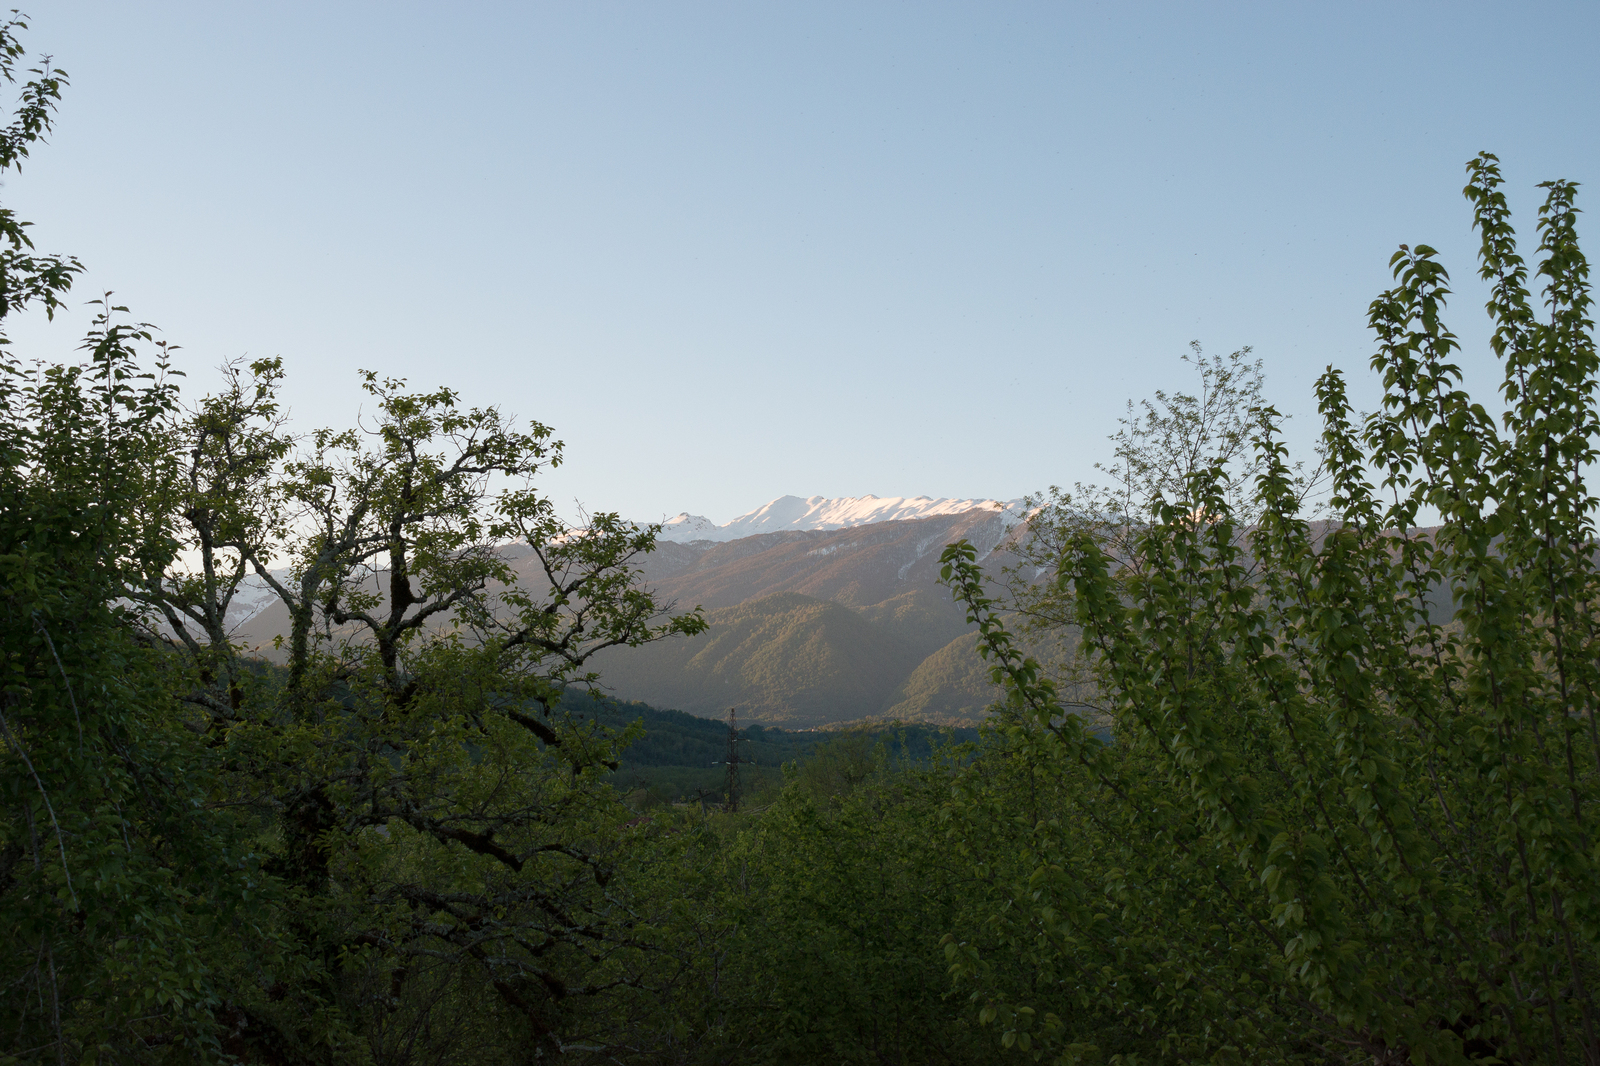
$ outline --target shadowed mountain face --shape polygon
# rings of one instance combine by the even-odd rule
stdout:
[[[680,609],[703,606],[713,627],[706,635],[633,649],[612,649],[596,660],[607,688],[620,697],[717,717],[736,706],[742,719],[804,728],[885,716],[955,724],[975,722],[996,694],[978,657],[963,611],[937,581],[940,553],[946,545],[965,536],[996,567],[1007,557],[1001,546],[1014,517],[978,509],[959,514],[871,524],[841,530],[776,532],[724,542],[663,543],[645,563],[645,581]]]

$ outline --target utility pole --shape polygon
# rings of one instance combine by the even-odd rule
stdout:
[[[737,799],[739,783],[739,772],[738,731],[736,715],[736,708],[730,708],[728,715],[727,785],[727,811],[732,813],[737,811]]]

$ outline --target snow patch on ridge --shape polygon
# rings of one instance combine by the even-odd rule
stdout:
[[[241,626],[278,601],[277,593],[259,575],[251,573],[243,577],[232,598],[225,616],[225,623],[230,629]],[[271,571],[278,580],[285,581],[289,575],[285,568]]]
[[[962,513],[976,509],[1017,513],[1022,501],[1012,500],[931,498],[926,496],[881,498],[875,496],[832,498],[817,496],[802,498],[790,495],[780,497],[721,526],[713,524],[708,518],[683,513],[665,523],[659,540],[683,543],[698,540],[727,541],[758,534],[794,530],[833,530],[881,522],[907,520]]]

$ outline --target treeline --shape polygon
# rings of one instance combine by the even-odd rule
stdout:
[[[562,695],[563,713],[600,722],[624,734],[611,782],[631,808],[645,809],[671,803],[728,804],[729,723],[673,710],[663,710],[641,702],[599,696],[586,689],[570,689]],[[842,751],[873,752],[882,747],[882,761],[890,767],[931,762],[944,747],[978,740],[978,730],[968,727],[940,727],[919,723],[868,723],[833,731],[793,730],[735,722],[738,801],[770,802],[784,784],[786,766],[791,772],[819,757],[836,758]]]
[[[1548,182],[1535,266],[1519,257],[1494,156],[1471,162],[1468,187],[1504,379],[1499,417],[1462,392],[1443,315],[1447,278],[1429,247],[1400,247],[1393,287],[1370,305],[1384,405],[1358,417],[1337,371],[1318,381],[1323,443],[1316,469],[1292,465],[1248,354],[1197,360],[1198,389],[1157,395],[1123,423],[1105,486],[1053,492],[1033,519],[1022,570],[992,589],[966,543],[946,550],[943,577],[969,613],[1005,697],[978,738],[839,734],[784,771],[761,807],[728,813],[618,783],[627,761],[706,755],[710,726],[658,715],[653,732],[590,700],[595,652],[702,631],[697,610],[669,617],[635,578],[656,531],[602,513],[573,529],[537,491],[537,476],[564,456],[550,429],[369,372],[361,427],[291,434],[277,402],[279,361],[226,366],[219,391],[187,400],[151,332],[104,302],[75,364],[0,356],[0,1062],[338,1064],[976,1062],[1575,1062],[1600,1060],[1599,636],[1592,468],[1600,422],[1587,264],[1578,247],[1574,185]],[[0,317],[60,307],[81,265],[35,252],[24,223],[0,209]],[[46,64],[25,73],[16,20],[0,29],[0,75],[24,81],[13,123],[0,133],[0,170],[16,166],[49,129],[64,79]],[[270,668],[229,641],[230,613],[248,578],[270,587],[292,621]],[[776,759],[791,739],[751,734]]]

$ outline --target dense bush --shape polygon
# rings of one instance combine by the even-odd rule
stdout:
[[[1003,919],[1031,933],[1030,951],[1061,976],[1059,987],[1016,997],[985,975],[1008,964],[952,942],[952,956],[1010,1042],[1042,1045],[1069,1061],[1099,1041],[1095,1010],[1108,1010],[1182,1057],[1344,1057],[1376,1061],[1587,1060],[1600,1056],[1594,989],[1600,974],[1600,873],[1594,844],[1599,782],[1596,502],[1586,483],[1600,426],[1587,265],[1577,245],[1573,185],[1551,181],[1540,218],[1541,319],[1513,236],[1494,156],[1473,160],[1470,185],[1506,411],[1498,421],[1460,389],[1454,338],[1441,322],[1447,276],[1429,247],[1401,248],[1392,261],[1398,285],[1371,304],[1384,408],[1357,421],[1335,370],[1318,382],[1330,500],[1322,521],[1305,514],[1305,483],[1287,466],[1272,408],[1254,409],[1250,478],[1201,452],[1179,478],[1156,479],[1142,521],[1109,523],[1104,512],[1055,514],[1064,536],[1050,596],[1076,624],[1097,712],[1114,726],[1116,744],[1098,745],[1063,707],[1056,682],[1015,649],[965,545],[946,552],[947,572],[982,627],[1030,763],[1076,777],[1064,830],[1041,831],[1031,889]],[[1192,430],[1191,399],[1152,425]]]

